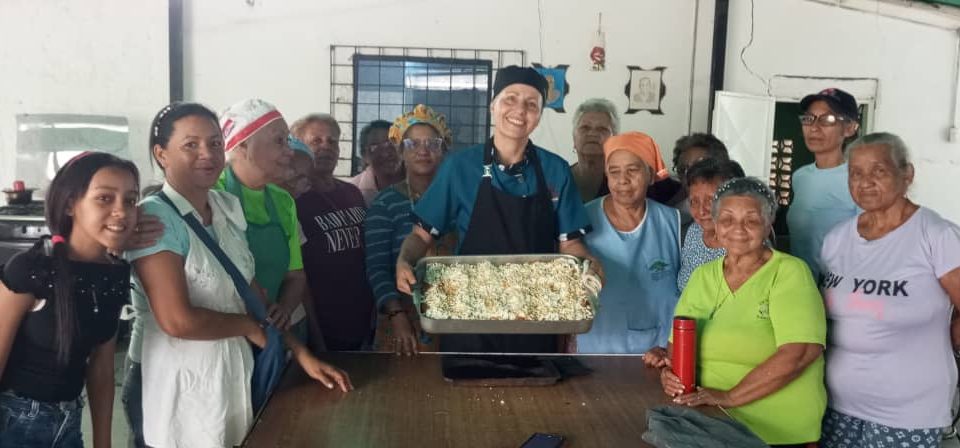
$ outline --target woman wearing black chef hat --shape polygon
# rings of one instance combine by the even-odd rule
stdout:
[[[408,294],[416,281],[412,267],[424,255],[432,240],[455,229],[459,236],[457,251],[458,255],[489,255],[543,253],[562,253],[590,259],[598,274],[600,269],[580,239],[591,229],[567,162],[559,156],[533,144],[529,137],[540,121],[547,87],[547,81],[532,68],[509,66],[499,70],[494,85],[494,96],[490,107],[495,133],[486,143],[460,150],[448,156],[428,189],[413,209],[417,224],[403,244],[397,264],[397,288]],[[552,335],[442,335],[439,348],[443,351],[503,353],[526,353],[555,352],[558,347],[556,336]]]

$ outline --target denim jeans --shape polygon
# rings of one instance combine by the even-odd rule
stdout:
[[[129,430],[128,446],[131,448],[146,448],[143,437],[142,381],[142,377],[141,364],[132,360],[128,356],[125,360],[124,372],[125,371],[123,384],[121,394],[121,399]]]
[[[0,448],[48,447],[53,448],[83,448],[81,429],[82,410],[84,405],[83,399],[79,397],[75,400],[64,402],[44,402],[18,396],[10,391],[0,392]]]

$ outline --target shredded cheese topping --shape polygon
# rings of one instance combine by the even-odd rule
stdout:
[[[425,316],[436,319],[557,321],[593,319],[594,311],[578,264],[562,258],[548,262],[510,263],[496,266],[488,262],[449,265],[433,263],[427,265],[425,275],[426,290],[424,296]]]

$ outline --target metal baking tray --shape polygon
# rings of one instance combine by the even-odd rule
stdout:
[[[578,257],[562,254],[523,254],[521,255],[488,255],[424,257],[415,266],[414,271],[417,281],[413,289],[413,299],[424,331],[435,334],[580,334],[589,332],[594,319],[555,321],[512,320],[473,320],[451,319],[435,319],[425,316],[423,308],[423,288],[427,264],[475,264],[486,261],[496,265],[515,263],[546,262],[566,258],[579,262]],[[597,297],[588,291],[589,297],[595,316],[597,311]]]

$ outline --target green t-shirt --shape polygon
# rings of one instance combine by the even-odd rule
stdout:
[[[270,220],[265,201],[265,191],[270,193],[284,232],[287,236],[290,256],[288,271],[303,270],[303,264],[301,250],[301,233],[294,199],[288,192],[273,184],[267,184],[266,188],[261,190],[250,189],[240,184],[242,196],[241,200],[247,222],[255,224],[266,224]],[[220,190],[225,190],[225,182],[226,170],[213,188]]]
[[[826,325],[823,302],[806,264],[800,259],[774,250],[772,257],[735,292],[731,292],[723,275],[723,257],[703,265],[694,272],[676,307],[675,316],[688,316],[697,319],[698,337],[698,384],[703,387],[726,390],[732,389],[751,371],[773,355],[779,346],[789,343],[812,343],[825,345]],[[746,405],[728,410],[733,417],[744,424],[768,444],[792,444],[819,440],[822,417],[826,409],[827,396],[824,384],[824,363],[822,355],[794,380],[776,392]]]

